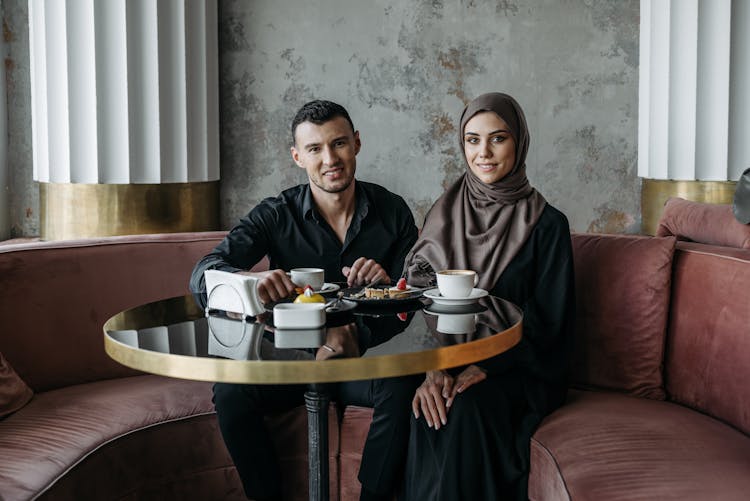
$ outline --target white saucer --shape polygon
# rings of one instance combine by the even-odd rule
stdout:
[[[322,287],[322,288],[313,291],[316,293],[324,294],[327,293],[334,292],[340,289],[340,285],[333,283],[324,283]]]
[[[313,292],[323,294],[327,293],[334,292],[340,289],[340,285],[333,283],[328,283],[326,281],[320,289],[314,289]],[[291,278],[291,273],[286,271],[286,275]],[[296,288],[300,286],[295,285]]]
[[[440,293],[438,288],[434,288],[426,291],[423,293],[424,297],[431,299],[435,304],[444,305],[466,305],[474,303],[479,300],[479,299],[488,295],[488,291],[477,288],[473,288],[469,296],[464,298],[457,298],[455,299],[443,297]]]

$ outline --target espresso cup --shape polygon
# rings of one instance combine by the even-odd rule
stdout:
[[[295,268],[290,271],[290,277],[292,282],[299,287],[304,287],[309,284],[315,291],[322,289],[324,282],[324,270],[320,268]]]
[[[475,271],[469,270],[442,270],[437,273],[437,283],[440,295],[448,299],[460,299],[469,297],[474,287],[478,281],[478,277]]]

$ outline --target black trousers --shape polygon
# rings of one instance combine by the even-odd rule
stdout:
[[[265,414],[288,410],[304,403],[305,385],[245,385],[218,383],[214,385],[214,402],[222,435],[241,478],[246,495],[254,499],[280,499],[282,478],[273,444],[263,420]],[[413,377],[401,377],[364,381],[348,382],[330,386],[331,396],[343,405],[356,405],[374,408],[373,420],[367,436],[358,477],[363,487],[363,499],[366,493],[388,496],[400,485],[406,458],[411,412],[411,400],[421,379]]]

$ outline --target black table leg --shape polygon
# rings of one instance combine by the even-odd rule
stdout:
[[[308,438],[309,486],[309,499],[313,501],[329,501],[329,474],[328,451],[328,406],[330,398],[321,384],[310,384],[304,396],[306,404],[308,423]]]

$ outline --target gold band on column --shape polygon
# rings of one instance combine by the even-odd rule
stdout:
[[[654,235],[658,226],[658,222],[661,216],[664,204],[671,197],[678,197],[695,202],[719,204],[732,204],[737,181],[694,181],[658,180],[643,178],[642,183],[641,203],[642,221],[642,234]]]
[[[86,184],[64,183],[40,183],[40,235],[43,240],[60,240],[121,235],[218,230],[219,226],[219,181],[204,182],[151,184]]]

